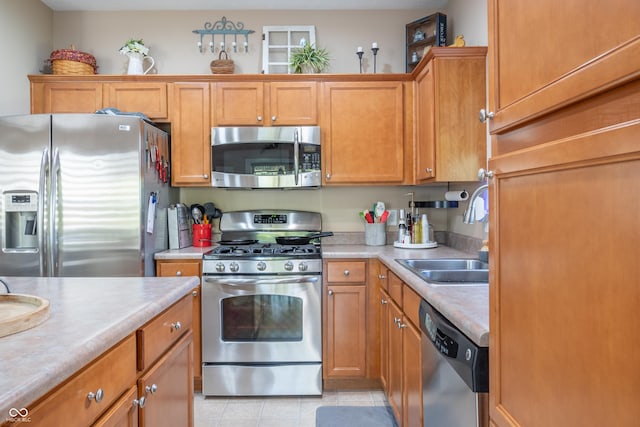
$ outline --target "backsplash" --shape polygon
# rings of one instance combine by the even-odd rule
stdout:
[[[451,232],[443,231],[434,231],[435,239],[438,243],[469,254],[475,256],[482,246],[482,239]],[[364,232],[335,232],[334,236],[322,238],[322,243],[329,245],[361,245],[365,244]],[[397,231],[387,231],[387,245],[393,244],[397,237]]]

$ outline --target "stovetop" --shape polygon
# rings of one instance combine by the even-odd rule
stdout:
[[[320,246],[312,244],[300,245],[284,245],[273,243],[256,243],[245,245],[221,245],[204,254],[204,259],[216,259],[247,258],[252,259],[260,257],[284,257],[299,258],[303,257],[307,258],[320,257],[321,251]]]

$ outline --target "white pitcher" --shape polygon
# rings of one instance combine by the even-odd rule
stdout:
[[[147,74],[153,67],[156,61],[150,56],[145,56],[141,53],[129,52],[127,55],[129,59],[128,69],[127,74],[132,75],[140,75]],[[148,60],[152,63],[145,69],[143,69],[143,60]]]

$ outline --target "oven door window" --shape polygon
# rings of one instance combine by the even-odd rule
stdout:
[[[301,341],[303,330],[303,300],[297,297],[282,295],[250,295],[225,298],[221,301],[222,335],[222,340],[226,342],[282,342]]]
[[[293,175],[295,171],[294,164],[294,144],[290,143],[270,142],[262,142],[258,143],[247,143],[212,145],[212,172],[262,176]],[[300,143],[298,166],[298,173],[320,171],[320,145]]]

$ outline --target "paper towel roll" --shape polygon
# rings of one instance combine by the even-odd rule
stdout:
[[[445,200],[450,201],[463,201],[468,199],[469,195],[469,193],[465,191],[467,190],[464,190],[460,191],[449,191],[445,193]]]

